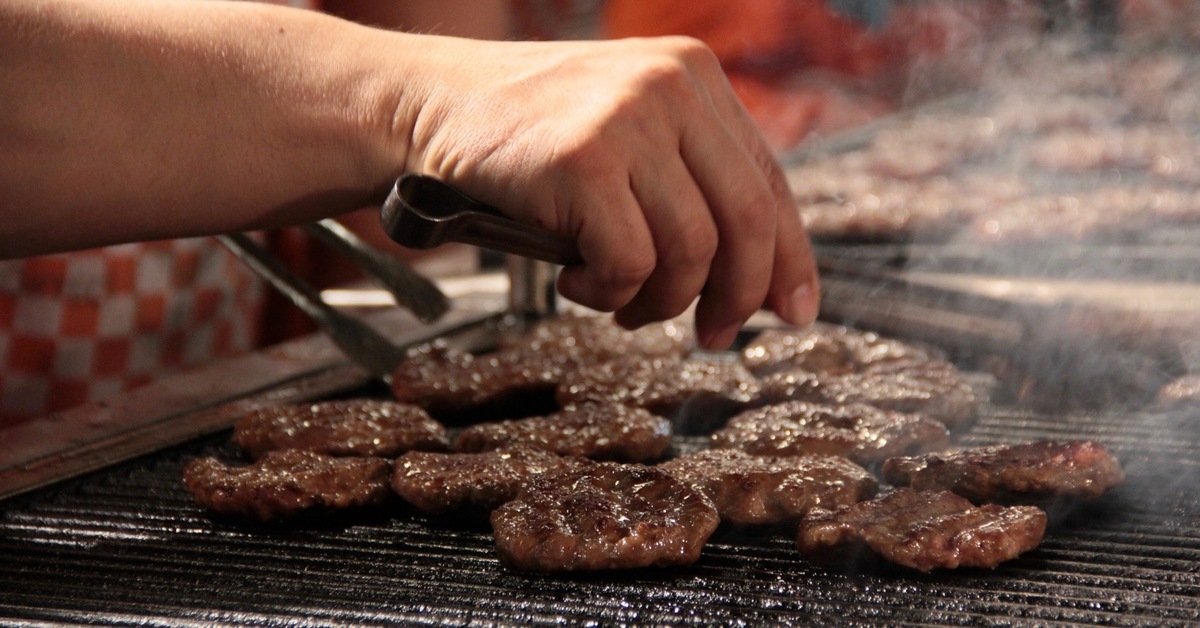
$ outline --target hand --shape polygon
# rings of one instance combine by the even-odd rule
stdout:
[[[765,304],[791,324],[806,325],[815,318],[819,291],[810,246],[783,174],[753,122],[733,94],[714,56],[701,42],[685,38],[634,39],[605,42],[475,42],[428,37],[420,77],[413,79],[394,119],[409,121],[396,129],[407,142],[407,170],[436,175],[523,221],[576,238],[584,263],[563,270],[557,287],[565,297],[601,311],[615,311],[617,321],[630,328],[679,315],[699,296],[696,312],[697,335],[705,347],[727,347],[748,317]]]

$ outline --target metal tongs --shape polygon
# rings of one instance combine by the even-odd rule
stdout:
[[[574,241],[545,229],[525,224],[507,217],[497,209],[473,199],[446,183],[435,178],[417,174],[405,174],[398,179],[382,207],[381,218],[384,229],[394,241],[409,248],[426,249],[448,242],[458,242],[561,265],[579,264],[582,259]]]

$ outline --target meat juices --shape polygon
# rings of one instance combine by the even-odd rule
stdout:
[[[478,424],[465,428],[454,441],[454,450],[461,452],[479,452],[509,445],[522,444],[564,455],[585,457],[600,460],[615,460],[633,462],[657,460],[665,454],[671,443],[671,426],[668,421],[643,409],[615,403],[595,403],[569,407],[547,416]]]
[[[964,498],[949,492],[922,492],[902,488],[880,497],[835,510],[816,509],[810,512],[798,526],[797,546],[803,556],[817,563],[845,563],[858,560],[866,549],[893,563],[925,572],[938,568],[952,569],[962,567],[992,568],[1038,546],[1043,538],[1047,523],[1047,514],[1033,506],[1001,506],[993,504],[976,507]]]
[[[948,432],[942,423],[916,415],[892,412],[862,404],[831,406],[799,401],[792,401],[746,411],[730,419],[726,426],[711,435],[712,447],[739,449],[751,454],[791,456],[805,454],[842,455],[864,466],[898,455],[944,448],[948,442]]]
[[[1164,406],[1172,406],[1190,402],[1195,403],[1200,401],[1200,374],[1192,374],[1180,377],[1165,384],[1160,390],[1157,396],[1157,402]]]
[[[698,559],[706,541],[719,525],[719,515],[709,499],[657,467],[606,462],[581,468],[541,474],[528,483],[516,499],[497,508],[491,516],[500,561],[515,569],[546,572],[633,568],[692,564]]]
[[[722,519],[735,524],[773,524],[797,521],[810,510],[817,507],[829,509],[852,504],[875,495],[877,487],[876,479],[863,468],[840,456],[811,455],[782,457],[766,456],[753,456],[737,450],[704,450],[668,461],[658,466],[712,499]]]
[[[273,450],[298,449],[336,456],[372,456],[393,457],[409,450],[445,451],[449,444],[445,428],[419,407],[388,401],[360,399],[307,404],[269,406],[246,414],[237,422],[232,441],[251,457],[258,458]]]
[[[612,316],[580,315],[564,314],[557,317],[539,321],[523,333],[501,335],[496,343],[499,351],[512,350],[527,354],[549,351],[561,353],[575,353],[582,359],[605,360],[633,353],[645,356],[682,356],[694,347],[694,335],[689,325],[668,321],[646,325],[636,330],[627,330],[617,325]]]
[[[1058,498],[1096,498],[1123,481],[1124,476],[1118,461],[1101,445],[1088,441],[1053,442],[1042,441],[1015,445],[1000,445],[959,451],[888,459],[883,466],[884,478],[893,485],[910,486],[916,490],[948,490],[977,503],[991,502],[1039,504]]]
[[[590,463],[583,459],[560,456],[551,452],[521,445],[477,453],[408,452],[394,461],[391,483],[392,490],[423,512],[441,513],[465,509],[473,509],[488,512],[514,498],[526,481],[545,472],[579,467]]]
[[[557,390],[557,399],[562,406],[592,402],[620,403],[645,408],[657,414],[671,416],[685,405],[704,405],[706,413],[721,414],[746,405],[758,396],[758,381],[738,362],[713,359],[648,358],[641,356],[627,356],[605,362],[586,366],[565,374]]]
[[[217,512],[265,521],[287,518],[307,511],[341,509],[382,503],[389,494],[388,483],[391,467],[389,461],[381,458],[359,458],[335,457],[299,450],[272,451],[252,465],[243,467],[230,467],[212,457],[199,458],[189,462],[184,471],[184,483],[199,504]]]

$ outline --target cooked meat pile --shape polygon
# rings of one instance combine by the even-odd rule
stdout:
[[[937,568],[980,567],[992,568],[1036,547],[1042,539],[1047,525],[1046,513],[1033,506],[1006,507],[993,504],[975,508],[967,499],[949,492],[919,491],[901,487],[884,496],[835,510],[816,509],[808,514],[800,524],[797,535],[797,546],[805,557],[816,562],[843,562],[860,560],[867,550],[897,564],[926,572]]]
[[[698,559],[705,542],[718,526],[719,515],[709,499],[659,468],[635,464],[599,463],[585,467],[543,474],[533,479],[515,499],[499,507],[491,515],[500,561],[518,569],[537,571],[566,571],[612,569],[693,564]]]
[[[721,519],[736,525],[800,524],[798,542],[805,557],[850,560],[865,546],[896,563],[925,571],[936,567],[993,566],[1037,545],[1047,522],[1037,508],[972,507],[967,500],[1039,501],[1046,497],[1093,498],[1121,480],[1121,468],[1103,448],[1090,442],[1042,443],[924,455],[947,448],[949,431],[965,426],[979,402],[959,372],[934,350],[824,323],[805,330],[764,332],[732,359],[690,356],[691,336],[670,322],[627,333],[606,317],[570,317],[541,323],[525,333],[504,335],[496,352],[475,356],[434,344],[419,349],[395,374],[397,401],[353,400],[264,408],[240,418],[232,440],[257,463],[235,468],[209,457],[190,462],[183,478],[199,505],[255,520],[276,520],[305,512],[380,504],[392,491],[426,513],[490,512],[498,553],[505,566],[535,571],[570,571],[688,564],[696,560]],[[681,412],[719,423],[704,426],[711,448],[647,466],[671,455],[673,428]],[[512,399],[527,404],[532,392],[556,403],[548,414],[531,411],[507,420],[491,411]],[[428,413],[451,413],[472,423],[458,430],[449,454],[447,430]],[[879,483],[869,470],[886,461],[882,473],[898,489],[871,502]]]
[[[948,432],[942,423],[917,415],[891,412],[863,404],[825,405],[799,401],[791,401],[744,412],[730,419],[727,426],[713,433],[711,439],[713,448],[733,448],[759,455],[827,454],[844,456],[860,464],[871,465],[893,456],[944,448],[948,442]]]
[[[251,466],[231,467],[212,457],[199,458],[190,462],[184,470],[184,482],[199,504],[221,513],[242,516],[263,521],[277,520],[317,509],[328,510],[380,504],[389,495],[388,480],[391,468],[389,461],[381,458],[365,458],[334,457],[308,451],[286,450],[270,452]]]
[[[1175,52],[1130,59],[1105,59],[1107,66],[1086,81],[1067,80],[1063,67],[1070,67],[1073,78],[1081,63],[1076,59],[1052,57],[1047,57],[1000,65],[1022,69],[994,91],[1005,96],[981,97],[955,114],[944,111],[899,119],[864,145],[839,154],[813,156],[790,169],[789,180],[808,232],[817,240],[944,241],[953,238],[985,243],[1014,243],[1136,236],[1150,227],[1193,224],[1200,215],[1200,144],[1194,130],[1200,123],[1200,75],[1194,62]]]
[[[889,459],[884,463],[883,476],[891,485],[909,486],[917,490],[948,490],[978,503],[990,502],[1040,504],[1060,498],[1094,499],[1123,481],[1124,475],[1118,462],[1103,446],[1089,441],[1053,442],[1044,441],[1014,445],[1000,445],[959,451]]]
[[[797,521],[811,509],[819,507],[829,509],[856,503],[875,494],[877,482],[871,474],[861,467],[840,456],[812,455],[790,456],[755,456],[736,450],[705,450],[673,459],[660,465],[662,469],[708,496],[715,504],[722,520],[739,524],[773,524]]]
[[[592,459],[637,462],[657,460],[665,454],[671,443],[671,425],[667,420],[646,410],[617,403],[590,403],[570,407],[548,416],[477,424],[463,429],[454,441],[454,450],[461,452],[481,452],[509,445],[524,444],[563,455],[587,457]]]
[[[234,429],[233,442],[254,459],[271,451],[287,449],[299,449],[337,456],[372,456],[393,457],[409,450],[443,451],[448,448],[448,437],[445,428],[419,407],[389,401],[359,399],[309,404],[268,406],[251,412],[239,419]]]
[[[524,445],[514,445],[479,453],[408,452],[396,459],[390,485],[396,493],[421,510],[436,513],[467,509],[473,509],[487,513],[504,503],[512,500],[525,482],[537,475],[551,471],[588,465],[587,459],[564,456]]]

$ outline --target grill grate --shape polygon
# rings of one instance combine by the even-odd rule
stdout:
[[[497,562],[487,522],[428,518],[396,502],[384,512],[289,527],[256,526],[213,517],[195,505],[179,481],[184,463],[200,453],[232,454],[223,433],[0,504],[0,615],[17,625],[50,622],[197,625],[228,622],[272,625],[406,623],[441,625],[466,623],[833,624],[1060,624],[1156,625],[1200,622],[1200,498],[1193,489],[1200,474],[1200,409],[1179,412],[1045,415],[991,407],[958,441],[968,445],[1042,438],[1096,438],[1122,458],[1129,480],[1101,501],[1056,514],[1042,547],[993,571],[976,570],[925,575],[873,564],[846,571],[810,567],[795,552],[791,530],[717,530],[699,563],[686,568],[561,576],[524,575],[506,571]],[[679,450],[698,448],[699,439],[680,439]]]

